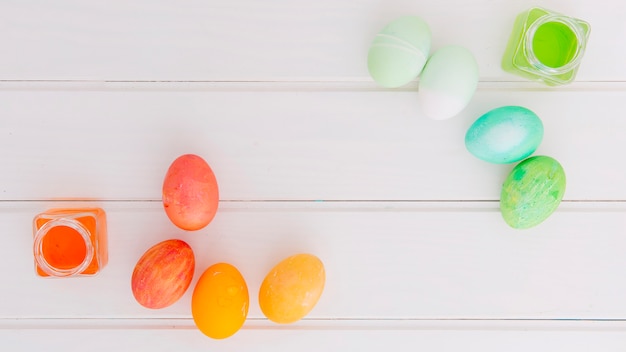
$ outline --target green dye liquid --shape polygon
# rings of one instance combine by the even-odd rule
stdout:
[[[558,68],[566,65],[574,58],[578,46],[578,42],[575,33],[565,24],[558,22],[548,22],[538,27],[533,37],[532,45],[533,51],[537,59],[543,64],[552,68]]]

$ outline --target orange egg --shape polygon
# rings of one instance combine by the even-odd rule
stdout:
[[[211,338],[220,339],[226,338],[236,333],[243,325],[247,316],[249,304],[249,296],[246,283],[242,275],[234,266],[224,263],[220,263],[210,266],[200,277],[192,295],[191,309],[194,322],[200,331]]]
[[[211,168],[201,157],[191,154],[187,154],[179,157],[172,163],[167,172],[164,181],[162,191],[162,198],[165,211],[170,220],[179,228],[190,231],[201,229],[210,223],[217,212],[219,199],[217,180]]]
[[[323,264],[316,256],[308,254],[298,254],[287,258],[276,265],[267,275],[262,283],[259,293],[259,300],[260,308],[267,318],[276,323],[292,323],[299,320],[308,314],[314,307],[318,301],[324,288],[325,280],[325,272]]]

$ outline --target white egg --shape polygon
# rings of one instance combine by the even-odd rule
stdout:
[[[431,119],[442,120],[450,118],[461,112],[469,103],[477,87],[479,77],[477,62],[470,51],[460,46],[446,46],[435,52],[428,60],[422,72],[419,84],[418,100],[423,113]]]

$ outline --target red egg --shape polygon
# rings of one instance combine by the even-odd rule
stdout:
[[[163,183],[162,196],[165,211],[170,220],[181,229],[192,231],[201,229],[212,221],[217,211],[219,199],[217,180],[212,170],[205,160],[196,155],[187,154],[179,157],[172,163],[167,172]]]
[[[138,303],[145,307],[153,309],[160,309],[171,305],[181,298],[188,288],[192,280],[195,267],[195,259],[192,248],[184,241],[174,239],[161,242],[148,249],[138,261],[132,275],[131,286],[133,294]]]

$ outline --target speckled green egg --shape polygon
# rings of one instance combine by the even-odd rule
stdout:
[[[530,228],[539,224],[548,218],[558,207],[563,197],[566,186],[565,172],[559,162],[549,156],[533,156],[516,165],[507,177],[503,184],[500,200],[500,207],[502,215],[507,224],[516,229],[523,229]]]
[[[430,51],[431,41],[431,33],[428,24],[418,17],[412,16],[405,16],[392,21],[377,34],[370,47],[368,54],[368,69],[371,76],[380,86],[388,88],[400,87],[408,83],[419,75],[424,67]]]
[[[503,106],[491,110],[479,117],[469,128],[465,137],[465,144],[468,151],[479,159],[493,163],[513,163],[524,159],[534,153],[542,141],[544,130],[542,122],[534,112],[524,107],[518,106]]]

